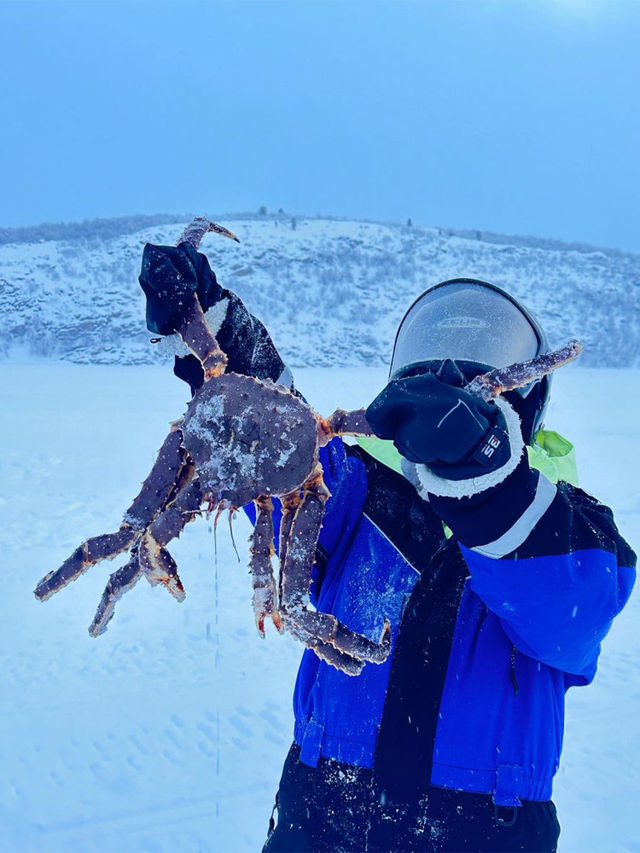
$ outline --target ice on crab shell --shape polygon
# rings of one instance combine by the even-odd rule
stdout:
[[[205,467],[219,476],[231,489],[236,484],[234,474],[244,476],[254,474],[257,469],[257,463],[266,458],[266,450],[257,450],[257,442],[246,450],[237,445],[227,452],[228,465],[223,459],[213,459]],[[225,410],[225,395],[217,395],[198,403],[189,423],[189,431],[206,442],[211,436],[211,422],[222,422]],[[280,435],[280,440],[287,443],[280,450],[275,460],[276,467],[283,468],[296,450],[296,444],[290,440],[288,430],[283,430]],[[234,415],[230,421],[231,430],[240,433],[246,421],[241,415]],[[279,405],[275,407],[276,414],[289,415],[290,411],[286,406]]]
[[[221,394],[202,400],[198,401],[195,411],[190,420],[190,430],[200,437],[205,441],[208,436],[210,431],[207,422],[221,420],[224,414],[225,404],[225,396]]]
[[[210,479],[225,484],[225,490],[233,490],[239,483],[256,474],[259,469],[260,462],[264,459],[264,451],[256,453],[245,450],[236,445],[228,449],[225,456],[214,455],[207,461],[200,463],[199,467],[206,480]]]
[[[293,443],[289,443],[288,447],[283,447],[278,456],[276,460],[276,467],[284,467],[292,455],[295,451],[296,447]]]

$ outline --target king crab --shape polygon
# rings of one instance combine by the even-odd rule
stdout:
[[[256,519],[250,545],[254,611],[258,631],[264,636],[265,620],[271,618],[278,631],[287,630],[329,664],[350,675],[358,675],[366,662],[383,663],[390,650],[390,625],[385,618],[378,641],[352,631],[331,614],[308,608],[312,568],[326,501],[330,498],[319,460],[319,449],[336,436],[372,435],[363,410],[338,410],[325,420],[298,397],[275,383],[226,371],[227,358],[209,328],[196,294],[186,306],[177,333],[202,363],[205,380],[163,442],[154,465],[116,532],[92,537],[79,546],[57,570],[48,573],[36,586],[35,597],[44,601],[85,572],[90,565],[128,551],[130,560],[110,576],[89,631],[95,638],[105,631],[118,601],[144,574],[152,585],[161,584],[180,602],[185,595],[175,562],[166,547],[206,505],[208,511],[230,509],[255,503]],[[576,357],[580,346],[574,342],[551,354],[478,377],[472,390],[487,399],[532,380]],[[188,241],[196,248],[208,230],[238,240],[230,231],[205,219],[196,219],[186,228],[179,242]],[[281,500],[282,512],[279,541],[279,576],[277,585],[270,560],[274,554],[273,498]]]

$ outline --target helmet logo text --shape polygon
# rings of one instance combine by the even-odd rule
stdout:
[[[481,318],[466,316],[459,316],[457,317],[450,317],[442,319],[436,323],[438,328],[449,329],[483,329],[489,327],[489,323]]]

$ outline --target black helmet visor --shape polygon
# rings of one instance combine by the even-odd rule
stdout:
[[[491,285],[471,280],[457,280],[438,285],[425,293],[413,304],[405,316],[397,333],[390,370],[390,379],[394,379],[423,362],[446,359],[473,362],[490,367],[502,367],[532,358],[542,350],[542,338],[533,321],[506,293]]]

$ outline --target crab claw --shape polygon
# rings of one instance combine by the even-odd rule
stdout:
[[[256,618],[256,626],[262,638],[265,638],[265,618],[270,617],[278,633],[283,633],[282,619],[279,613],[275,612],[276,613],[267,613],[259,614]]]
[[[271,577],[268,584],[254,588],[253,597],[253,605],[257,629],[263,639],[265,636],[265,622],[267,617],[270,617],[278,632],[282,634],[283,628],[281,615],[275,606],[276,595],[275,584]]]
[[[115,606],[122,596],[136,584],[142,574],[139,563],[137,549],[134,550],[128,563],[116,570],[110,577],[93,620],[89,628],[90,636],[97,637],[107,630],[107,626],[114,614]]]
[[[185,599],[185,591],[177,571],[177,565],[169,552],[159,545],[148,532],[142,538],[139,551],[140,566],[147,579],[152,586],[162,584],[175,599],[180,602]]]
[[[178,602],[184,601],[186,594],[180,578],[176,571],[175,575],[162,578],[159,581]]]
[[[223,226],[213,222],[211,222],[208,230],[234,240],[236,242],[240,243],[239,238],[231,231]]]
[[[197,250],[204,235],[210,231],[233,240],[239,243],[240,241],[236,235],[228,229],[204,217],[197,217],[185,228],[177,243],[188,242]]]

